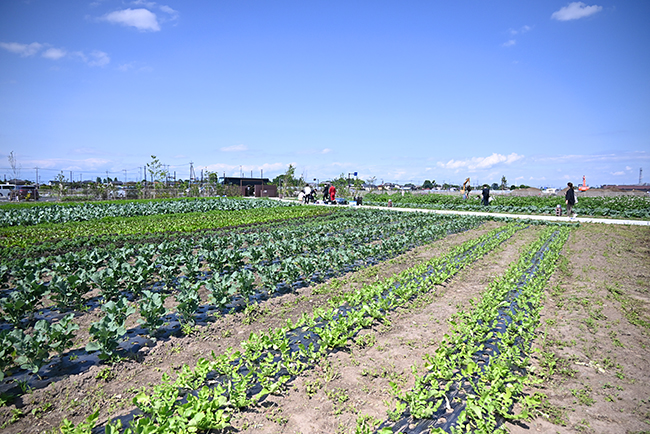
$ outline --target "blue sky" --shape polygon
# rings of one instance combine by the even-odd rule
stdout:
[[[321,180],[356,171],[365,180],[420,184],[424,179],[460,183],[469,176],[473,183],[498,182],[505,175],[509,183],[559,187],[586,177],[589,185],[637,183],[640,168],[645,168],[644,182],[650,181],[650,4],[643,0],[580,2],[554,1],[248,1],[3,0],[0,6],[0,176],[12,177],[7,155],[14,151],[21,177],[34,180],[37,166],[41,183],[54,178],[61,171],[77,180],[108,176],[131,180],[141,179],[141,169],[155,155],[181,178],[188,178],[191,161],[197,174],[209,170],[220,174],[274,177],[293,164],[298,175]]]

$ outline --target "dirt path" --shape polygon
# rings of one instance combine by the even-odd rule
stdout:
[[[647,228],[629,227],[607,227],[600,225],[583,225],[574,231],[564,249],[565,259],[547,286],[547,298],[541,319],[540,338],[533,343],[537,354],[533,363],[544,382],[540,387],[530,389],[529,393],[540,393],[546,396],[537,417],[530,424],[530,430],[514,426],[510,427],[512,433],[546,432],[559,433],[650,433],[650,232]]]

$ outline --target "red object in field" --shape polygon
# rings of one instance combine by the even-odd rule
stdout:
[[[583,182],[582,186],[579,186],[579,191],[585,191],[589,189],[590,187],[586,185],[586,178],[583,174]]]

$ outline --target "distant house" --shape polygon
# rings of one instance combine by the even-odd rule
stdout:
[[[267,178],[257,178],[235,177],[220,177],[218,181],[224,185],[240,186],[241,196],[270,197],[277,197],[277,186],[269,184],[270,180]]]

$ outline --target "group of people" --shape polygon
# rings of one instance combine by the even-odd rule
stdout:
[[[316,201],[315,195],[316,191],[307,184],[302,190],[299,195],[299,200],[305,203],[309,203],[310,202],[315,203]],[[336,202],[336,187],[333,185],[326,185],[323,190],[323,202],[328,203],[332,203]]]

